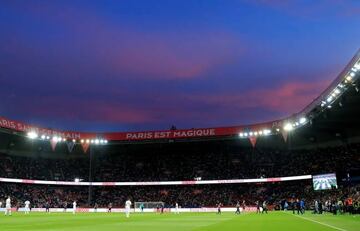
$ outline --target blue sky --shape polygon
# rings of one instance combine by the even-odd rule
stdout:
[[[174,124],[180,128],[223,126],[245,124],[277,119],[299,111],[320,93],[336,77],[359,48],[360,2],[336,0],[320,1],[241,0],[233,1],[165,1],[161,0],[113,1],[34,1],[0,0],[0,115],[30,123],[54,128],[89,131],[119,131],[151,129],[165,129]]]

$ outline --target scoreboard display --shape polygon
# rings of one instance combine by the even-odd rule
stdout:
[[[338,187],[337,184],[337,180],[335,172],[330,174],[316,175],[313,176],[313,187],[315,191],[322,190],[336,189]]]

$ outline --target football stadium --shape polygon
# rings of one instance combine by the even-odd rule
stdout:
[[[174,67],[177,73],[173,79],[160,80],[155,77],[148,83],[129,71],[132,64],[126,63],[126,73],[135,78],[137,88],[125,89],[137,96],[133,103],[142,102],[144,116],[126,111],[126,106],[116,109],[104,95],[112,88],[93,77],[94,83],[84,81],[82,89],[67,83],[68,91],[64,92],[62,77],[56,77],[49,82],[43,76],[36,85],[36,75],[48,75],[48,67],[64,73],[75,72],[95,77],[95,68],[80,66],[93,61],[88,51],[80,49],[83,55],[78,57],[74,46],[67,44],[45,59],[43,50],[33,52],[36,46],[19,45],[15,38],[17,33],[29,37],[31,45],[40,42],[30,39],[38,34],[44,39],[40,45],[43,49],[54,50],[53,35],[65,36],[53,31],[65,25],[71,28],[77,16],[81,22],[73,28],[82,31],[70,38],[72,42],[91,22],[91,29],[101,34],[84,35],[81,40],[90,49],[98,46],[90,37],[106,42],[102,36],[118,35],[104,32],[110,25],[91,14],[114,17],[124,8],[128,14],[140,19],[162,17],[150,14],[156,6],[165,10],[170,23],[177,18],[180,5],[176,5],[174,15],[169,15],[174,3],[165,4],[158,1],[140,4],[109,1],[105,12],[100,1],[49,2],[33,1],[0,1],[0,12],[5,30],[0,47],[0,66],[4,69],[0,77],[1,98],[0,123],[0,231],[71,230],[147,230],[199,231],[224,230],[253,230],[360,231],[360,51],[357,47],[345,56],[346,63],[335,69],[336,74],[326,75],[325,88],[311,83],[289,100],[291,111],[270,118],[233,122],[225,106],[215,109],[223,112],[208,111],[205,106],[210,100],[176,110],[176,96],[166,95],[173,100],[163,117],[154,116],[161,125],[145,124],[149,116],[144,110],[161,111],[161,96],[155,89],[149,96],[140,90],[154,87],[150,82],[172,85],[167,81],[174,81],[176,88],[193,88],[176,81],[180,78],[191,79],[193,74],[188,62],[197,62],[190,57],[185,63],[175,67],[166,60],[158,73],[157,60],[143,61],[149,57],[144,44],[139,42],[140,54],[130,49],[139,65],[145,65],[140,75],[171,75]],[[82,107],[92,96],[86,92],[93,84],[104,93],[93,93],[101,104],[94,103],[88,111]],[[163,121],[177,113],[185,125],[164,127]],[[66,46],[71,46],[71,58],[52,63],[58,56],[62,56]],[[266,67],[265,73],[286,69],[287,61],[281,60],[282,66]],[[255,93],[239,103],[256,107]],[[193,120],[188,109],[197,110],[204,110],[200,120]],[[270,7],[261,1],[256,4],[244,1],[242,7]],[[309,100],[305,96],[309,86],[316,89],[316,95]],[[226,98],[215,95],[216,103],[227,104]],[[106,65],[100,75],[108,75],[112,67]],[[20,53],[24,63],[18,65],[13,64]],[[187,8],[180,11],[190,18],[194,17]],[[197,94],[207,87],[202,78],[202,87],[196,88]],[[127,95],[116,91],[117,102]],[[45,102],[50,102],[54,107],[39,108]],[[264,113],[252,110],[250,118]],[[315,60],[307,53],[312,62],[323,64],[321,60]],[[99,123],[99,127],[92,127],[86,122]],[[240,81],[245,84],[252,77],[245,77]],[[158,27],[168,24],[155,20]],[[21,94],[29,87],[32,94]],[[114,121],[122,126],[105,125]],[[154,21],[141,22],[150,27]],[[153,103],[148,105],[147,97],[153,98]],[[51,25],[51,30],[45,29],[45,24]],[[219,84],[215,87],[232,87],[225,85]],[[258,97],[271,97],[271,94],[261,95]],[[84,91],[84,102],[79,99]],[[130,127],[138,121],[140,126]],[[187,7],[197,8],[188,2]],[[232,67],[226,66],[225,74]],[[13,40],[7,40],[12,32]],[[149,34],[149,42],[155,42]],[[64,105],[58,102],[66,98]],[[215,119],[208,113],[216,113]],[[221,45],[214,41],[211,46]],[[191,46],[181,45],[185,50]],[[12,31],[13,24],[19,26]],[[77,64],[70,67],[67,62]],[[26,62],[31,63],[29,71]],[[305,104],[298,103],[305,98]],[[85,111],[80,118],[79,111]],[[48,63],[46,59],[55,59]],[[32,77],[26,80],[22,76]]]

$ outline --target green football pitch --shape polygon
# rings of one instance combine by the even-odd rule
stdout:
[[[232,213],[225,213],[218,215],[211,213],[185,213],[177,215],[175,214],[131,214],[130,218],[126,219],[124,214],[114,213],[110,214],[104,213],[79,213],[75,215],[71,214],[53,213],[49,214],[39,213],[34,213],[27,215],[20,213],[15,213],[10,217],[0,216],[0,231],[25,231],[29,230],[34,231],[45,230],[58,231],[62,230],[85,231],[157,231],[184,231],[193,230],[200,231],[211,230],[222,231],[245,230],[256,231],[260,230],[273,231],[296,231],[300,230],[311,231],[329,231],[333,230],[348,231],[360,231],[360,216],[341,215],[335,216],[330,214],[320,215],[313,215],[309,213],[302,216],[292,215],[291,212],[271,212],[268,214],[246,214],[236,215]]]

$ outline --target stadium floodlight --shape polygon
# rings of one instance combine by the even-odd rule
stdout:
[[[77,183],[83,180],[79,178],[75,178],[74,181],[74,182],[78,182]]]
[[[349,74],[346,78],[346,80],[350,82],[352,80],[352,76],[350,75]]]
[[[243,133],[239,133],[239,137],[243,137],[245,135]]]
[[[94,142],[94,140],[91,140],[90,143],[93,144]]]
[[[301,124],[305,124],[307,120],[305,117],[301,117],[299,120],[300,125]]]
[[[90,140],[88,139],[87,138],[86,143],[90,143]]]
[[[84,143],[84,140],[82,138],[80,142],[83,143]]]
[[[352,77],[355,77],[355,73],[354,72],[350,72],[350,74],[348,74]]]
[[[108,142],[108,140],[104,140],[104,143],[107,144]]]
[[[100,144],[104,144],[104,140],[102,138],[100,141]]]
[[[36,139],[38,136],[38,134],[36,132],[32,131],[31,131],[27,133],[28,138],[32,139]]]
[[[327,99],[327,102],[331,102],[333,99],[332,95],[331,97],[330,95]]]
[[[249,136],[253,136],[253,132],[249,132]]]
[[[66,138],[63,138],[64,143],[66,140]]]
[[[283,127],[285,131],[289,131],[293,130],[294,127],[293,126],[291,123],[287,123],[287,125],[286,123],[284,127]]]
[[[46,136],[46,139],[49,140],[50,140],[50,136]]]
[[[97,139],[93,142],[96,144],[99,144],[100,143],[99,139]]]
[[[259,131],[259,133],[258,131],[259,135],[263,135],[263,131]]]
[[[268,135],[272,132],[268,129],[264,129],[263,132],[264,135]],[[278,128],[277,130],[279,130]]]
[[[46,138],[45,134],[44,136],[43,134],[41,137],[42,140],[45,140]]]
[[[258,134],[257,130],[256,132],[255,130],[254,135],[257,136]]]
[[[58,138],[55,136],[51,139],[56,142],[58,141]]]
[[[360,63],[358,63],[354,65],[354,68],[357,70],[355,71],[359,71],[360,69]]]
[[[74,139],[71,141],[74,143],[77,141]]]
[[[248,135],[249,134],[245,132],[244,135],[244,137],[247,137]]]
[[[336,94],[340,94],[340,90],[337,88],[335,88],[334,93]]]

